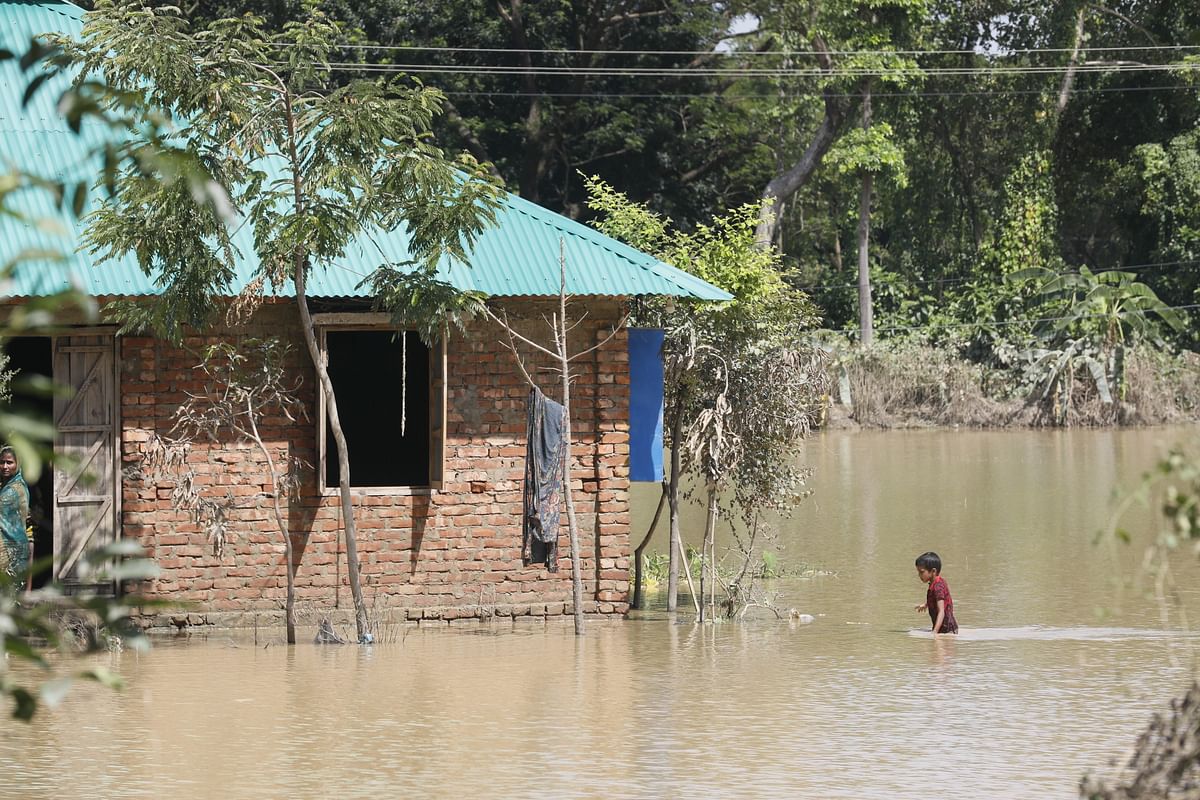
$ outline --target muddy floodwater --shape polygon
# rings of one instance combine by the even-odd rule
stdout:
[[[626,622],[593,624],[581,640],[562,625],[390,631],[372,648],[256,643],[242,635],[160,641],[149,653],[104,656],[129,682],[122,693],[86,686],[29,726],[0,722],[0,797],[194,798],[359,797],[663,798],[696,797],[896,798],[1072,798],[1085,770],[1113,771],[1148,719],[1190,680],[1199,642],[1182,628],[1180,607],[1155,603],[1138,573],[1152,517],[1143,509],[1128,516],[1135,544],[1094,543],[1110,515],[1113,488],[1130,485],[1172,442],[1200,440],[1189,428],[1136,431],[831,433],[812,439],[804,458],[815,468],[812,498],[782,529],[774,550],[785,569],[806,566],[828,574],[774,580],[777,605],[814,616],[811,625],[768,619],[697,627],[688,614],[671,621],[659,607]],[[911,562],[926,548],[942,553],[962,636],[933,640],[913,607],[925,597]],[[1200,621],[1200,582],[1191,555],[1175,563],[1181,609]],[[635,536],[649,521],[657,487],[636,488]]]

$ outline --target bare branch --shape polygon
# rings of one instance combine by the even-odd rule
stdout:
[[[495,314],[486,304],[483,309],[487,317],[503,328],[512,336],[538,351],[551,357],[557,357],[554,352],[536,343],[517,332],[508,324],[507,319],[502,319]]]
[[[525,379],[531,388],[537,388],[537,384],[530,375],[525,366],[516,345],[515,333],[512,327],[508,322],[507,315],[505,311],[505,318],[502,324],[504,329],[508,335],[509,341],[506,346],[510,349],[513,354],[516,363]]]
[[[1089,3],[1088,7],[1098,12],[1111,15],[1121,20],[1135,30],[1143,34],[1152,45],[1158,45],[1160,40],[1148,29],[1140,25],[1124,14],[1114,9],[1094,3]]]
[[[607,345],[626,325],[630,317],[630,313],[628,311],[618,322],[613,328],[609,335],[602,341],[587,349],[570,357],[568,360],[572,361],[575,359],[591,353]]]
[[[577,328],[586,320],[588,315],[588,311],[584,310],[579,318],[572,324],[567,328],[568,333],[569,332],[573,331]]]

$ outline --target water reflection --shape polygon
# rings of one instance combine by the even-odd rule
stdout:
[[[4,722],[0,750],[3,797],[442,797],[621,798],[702,797],[897,798],[919,796],[935,775],[937,795],[953,798],[1072,797],[1080,774],[1124,755],[1144,723],[1189,677],[1194,638],[1162,626],[1155,605],[1133,590],[1127,603],[1114,607],[1114,575],[1133,577],[1140,551],[1093,547],[1113,483],[1134,477],[1156,457],[1156,432],[953,434],[830,435],[813,441],[806,456],[816,468],[813,499],[784,530],[782,560],[836,570],[837,577],[779,581],[781,603],[815,615],[812,624],[766,620],[699,627],[656,610],[626,623],[598,624],[581,640],[565,625],[414,632],[373,648],[260,645],[232,636],[163,644],[144,657],[129,653],[108,657],[130,682],[124,694],[86,687],[28,728]],[[943,553],[963,634],[931,640],[911,607],[925,595],[911,568],[914,555],[930,547]]]
[[[930,633],[930,638],[933,639],[933,645],[930,649],[931,659],[931,664],[936,667],[946,667],[953,656],[953,650],[956,645],[952,638],[947,636],[934,636]]]

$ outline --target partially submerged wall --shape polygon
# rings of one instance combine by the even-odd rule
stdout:
[[[451,620],[502,617],[549,617],[571,612],[567,516],[563,513],[557,572],[522,563],[522,513],[527,387],[498,327],[477,323],[466,337],[454,334],[447,349],[445,479],[443,490],[403,489],[355,494],[361,576],[367,603],[378,620],[442,624]],[[183,350],[149,338],[126,337],[119,341],[123,470],[122,525],[125,536],[136,538],[160,566],[161,575],[141,588],[150,597],[183,601],[187,606],[154,613],[151,625],[267,625],[280,618],[285,594],[284,547],[271,510],[272,487],[265,459],[255,445],[226,441],[193,443],[185,464],[201,493],[223,505],[227,521],[223,547],[217,548],[210,531],[172,503],[173,477],[146,469],[155,438],[168,435],[179,403],[205,388],[196,367],[199,350],[219,339],[215,336],[189,338]],[[628,492],[628,374],[624,332],[573,363],[573,492],[579,524],[586,611],[617,616],[628,610],[630,551]],[[292,345],[290,369],[302,378],[301,392],[311,420],[266,419],[261,432],[278,463],[295,457],[310,465],[298,471],[298,490],[284,501],[295,546],[297,607],[302,622],[321,618],[348,619],[352,609],[336,487],[320,494],[313,465],[318,459],[316,380],[299,335],[294,304],[263,305],[248,325],[221,332],[225,340],[283,334]],[[584,350],[607,338],[619,310],[615,303],[586,303],[587,316],[573,334],[572,351]],[[540,306],[509,304],[523,333],[542,342],[547,339]],[[558,375],[547,370],[551,360],[522,349],[547,396],[559,398]]]

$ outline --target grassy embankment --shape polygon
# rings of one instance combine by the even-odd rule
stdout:
[[[826,427],[910,428],[915,427],[1076,427],[1184,423],[1200,419],[1200,355],[1190,352],[1173,354],[1143,346],[1128,350],[1118,391],[1110,392],[1111,402],[1106,402],[1095,380],[1083,364],[1059,370],[1052,381],[1044,368],[1037,372],[1029,366],[993,367],[971,362],[951,350],[925,344],[893,341],[855,352],[835,361],[830,368],[837,372],[831,385],[849,388],[849,404],[836,389],[822,424]]]

